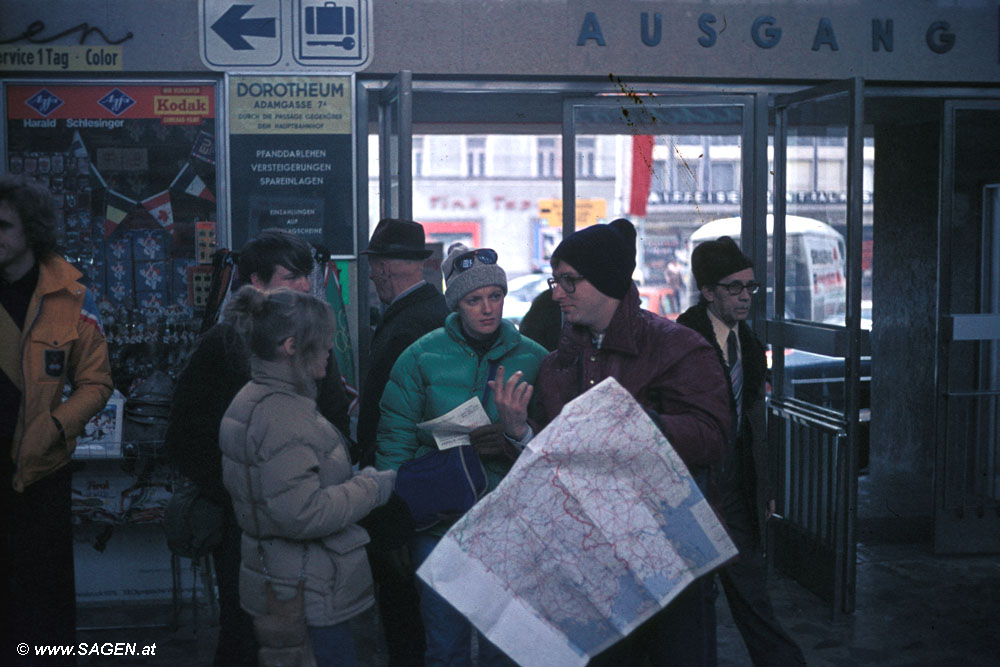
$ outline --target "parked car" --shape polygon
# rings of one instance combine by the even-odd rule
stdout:
[[[670,319],[675,319],[679,314],[678,294],[675,289],[661,285],[656,286],[638,286],[641,308]]]

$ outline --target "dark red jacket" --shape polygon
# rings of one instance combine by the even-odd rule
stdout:
[[[544,426],[558,415],[564,405],[609,376],[614,377],[658,422],[661,429],[692,473],[703,474],[722,460],[731,422],[729,390],[715,351],[702,336],[690,329],[641,309],[637,289],[633,286],[622,301],[611,321],[599,349],[594,346],[589,332],[585,327],[565,325],[557,349],[543,360],[535,390],[538,425]],[[719,495],[711,482],[707,499],[718,509]]]

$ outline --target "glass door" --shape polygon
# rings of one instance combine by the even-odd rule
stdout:
[[[380,219],[385,217],[412,219],[412,78],[411,71],[402,71],[379,92],[378,109],[380,184]]]
[[[755,254],[754,229],[763,229],[765,181],[757,183],[764,169],[754,167],[757,109],[755,95],[651,95],[633,93],[565,101],[563,106],[561,231],[560,237],[581,227],[622,217],[630,219],[638,229],[637,268],[634,277],[639,284],[643,308],[673,318],[698,299],[689,266],[691,235],[712,221],[725,220],[730,227],[726,232],[740,242],[751,257]]]
[[[935,551],[942,553],[1000,553],[1000,370],[1000,169],[995,157],[1000,149],[1000,141],[995,130],[1000,120],[1000,101],[960,102],[945,103],[939,243],[937,398],[937,449],[935,467]]]
[[[767,341],[772,348],[773,370],[769,435],[772,455],[776,456],[779,517],[772,524],[774,563],[833,605],[834,613],[853,611],[856,549],[857,450],[862,427],[861,382],[863,364],[870,364],[868,331],[861,327],[862,273],[863,82],[853,79],[774,97],[775,120],[773,221],[770,232],[769,292]],[[838,206],[827,207],[822,220],[804,215],[795,195],[799,180],[816,182],[818,172],[824,175],[828,189],[846,193]]]
[[[388,217],[412,219],[412,178],[411,169],[412,143],[412,77],[410,71],[401,71],[385,87],[369,89],[360,83],[356,88],[358,103],[356,107],[358,115],[356,145],[359,169],[358,186],[356,194],[358,216],[357,225],[357,246],[359,250],[366,248],[372,230],[369,225],[368,182],[368,136],[369,96],[373,96],[377,106],[378,144],[379,219]],[[371,331],[379,315],[379,303],[369,279],[370,271],[368,261],[360,260],[357,264],[358,344],[360,377],[364,377],[367,371]]]

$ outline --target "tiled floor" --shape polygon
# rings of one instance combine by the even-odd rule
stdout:
[[[811,667],[915,666],[1000,667],[1000,556],[939,556],[932,553],[930,523],[926,518],[885,511],[890,503],[913,508],[924,501],[902,498],[896,489],[886,498],[872,499],[872,486],[864,479],[859,489],[859,535],[855,613],[833,619],[829,606],[795,582],[776,572],[769,582],[775,611],[787,631],[799,642]],[[216,633],[207,607],[200,608],[198,625],[194,626],[189,597],[176,631],[170,628],[170,606],[81,610],[81,625],[123,626],[117,629],[81,631],[79,642],[134,642],[141,646],[157,643],[156,659],[126,657],[81,659],[79,665],[194,667],[212,664]],[[729,614],[722,594],[717,602],[719,667],[749,666],[746,650]],[[362,666],[387,665],[376,616],[372,610],[352,622]]]
[[[1000,657],[1000,557],[934,557],[929,544],[859,545],[856,611],[833,620],[828,606],[792,580],[779,576],[772,577],[771,588],[775,610],[787,631],[799,642],[810,666],[823,667],[896,666],[998,666]],[[732,623],[724,603],[719,603],[719,666],[730,667],[750,664],[741,640]]]
[[[887,544],[859,547],[857,611],[833,620],[827,605],[794,582],[778,574],[771,579],[772,599],[779,619],[804,650],[809,665],[817,667],[898,666],[928,666],[995,667],[1000,664],[1000,560],[996,557],[935,557],[927,544]],[[203,607],[198,628],[193,627],[190,607],[185,607],[178,631],[165,627],[109,629],[81,632],[80,642],[136,642],[140,645],[157,643],[156,660],[123,657],[83,659],[80,665],[155,665],[159,667],[194,667],[211,664],[216,632]],[[719,667],[734,667],[750,664],[741,639],[734,627],[722,596],[718,604],[719,630]],[[84,610],[81,620],[133,626],[169,622],[169,607],[122,610]],[[378,647],[377,622],[372,612],[361,617],[354,623],[363,665],[386,665],[385,654]]]

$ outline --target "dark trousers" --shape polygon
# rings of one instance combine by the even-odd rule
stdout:
[[[42,645],[75,645],[76,619],[76,599],[71,511],[71,470],[68,465],[27,487],[22,494],[11,489],[9,474],[3,476],[3,504],[1,521],[3,526],[3,562],[0,566],[8,582],[5,593],[3,623],[6,627],[2,654],[4,663],[14,665],[75,665],[74,657],[33,656],[34,647]],[[15,647],[23,643],[29,647],[28,656],[19,659]]]
[[[792,638],[785,632],[775,616],[767,590],[767,566],[757,539],[753,518],[745,504],[740,508],[727,512],[726,517],[729,533],[739,551],[739,559],[719,570],[719,577],[735,623],[740,632],[752,661],[755,667],[784,667],[790,665],[805,665],[805,660],[802,651]]]
[[[219,625],[218,642],[214,662],[215,667],[234,666],[256,667],[257,663],[257,643],[251,616],[241,609],[239,598],[239,575],[241,559],[241,532],[231,508],[227,506],[223,526],[222,541],[213,552],[213,559],[218,590],[219,612]]]
[[[420,602],[413,569],[410,565],[379,550],[368,548],[368,557],[374,581],[378,610],[389,655],[389,667],[411,667],[424,665],[426,649],[425,633],[420,612]]]
[[[588,665],[602,667],[616,667],[649,665],[653,667],[714,667],[717,661],[716,644],[716,622],[714,606],[715,590],[712,575],[707,575],[693,582],[665,608],[644,623],[632,633],[619,642],[592,659]]]

